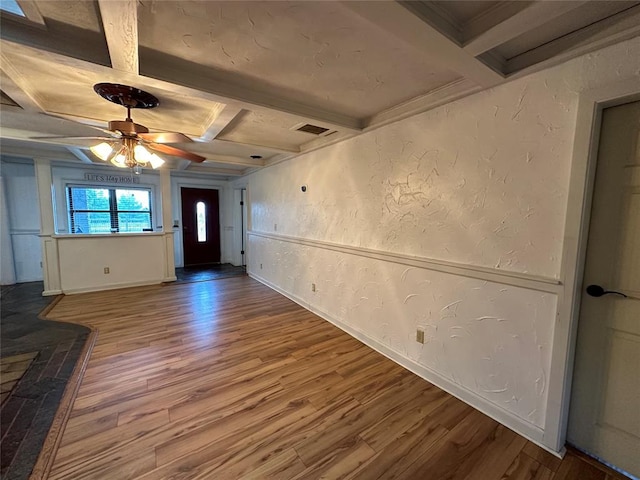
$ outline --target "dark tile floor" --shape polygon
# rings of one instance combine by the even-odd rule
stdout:
[[[176,272],[177,282],[182,283],[186,283],[212,280],[234,276],[245,275],[246,273],[246,268],[242,266],[234,266],[230,264],[210,264],[212,265],[192,266],[190,267],[176,268]]]
[[[79,358],[90,332],[89,328],[58,322],[41,320],[37,316],[55,297],[41,297],[43,289],[42,281],[0,287],[0,357],[7,357],[29,352],[38,352],[36,357],[1,407],[0,414],[0,476],[5,480],[27,479],[36,461],[61,400],[67,383]]]
[[[0,399],[2,405],[7,400],[17,384],[29,368],[34,359],[38,356],[38,352],[26,352],[28,353],[10,356],[0,357]]]

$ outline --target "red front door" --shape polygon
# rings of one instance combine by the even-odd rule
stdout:
[[[207,264],[220,262],[220,236],[219,213],[219,203],[218,190],[190,188],[181,188],[183,237],[184,266]]]

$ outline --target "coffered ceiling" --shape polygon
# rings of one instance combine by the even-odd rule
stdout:
[[[101,164],[87,149],[95,140],[33,138],[44,136],[96,136],[95,126],[105,128],[109,120],[123,120],[127,112],[121,107],[108,102],[93,92],[94,83],[109,82],[130,85],[152,93],[161,101],[157,109],[132,111],[133,120],[155,131],[179,131],[189,136],[194,142],[174,145],[207,157],[202,165],[168,157],[170,168],[231,178],[291,156],[428,109],[615,42],[640,34],[640,1],[371,1],[346,2],[328,1],[274,2],[158,0],[17,0],[26,17],[1,12],[1,153],[14,156],[34,155],[52,158],[76,158],[78,162]],[[296,130],[307,123],[321,128],[321,135]]]

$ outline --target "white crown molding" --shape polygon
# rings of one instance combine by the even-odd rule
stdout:
[[[483,88],[466,78],[461,78],[452,82],[437,88],[425,94],[387,109],[372,116],[365,121],[365,132],[403,119],[429,110],[482,90]]]
[[[583,6],[587,1],[576,1],[552,2],[509,2],[500,4],[467,23],[465,33],[466,41],[463,48],[472,55],[477,56],[509,41],[524,33],[533,30],[555,18]]]
[[[420,16],[429,24],[447,36],[451,40],[458,44],[462,43],[464,31],[463,25],[459,24],[451,14],[442,5],[430,0],[424,1],[414,1],[410,3],[406,1],[402,0],[398,3],[404,3],[417,12],[420,12]]]
[[[527,74],[544,69],[601,48],[636,37],[640,34],[640,4],[576,31],[509,59],[506,64],[505,72],[510,78]]]

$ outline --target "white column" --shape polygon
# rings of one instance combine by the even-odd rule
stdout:
[[[176,281],[175,270],[174,237],[172,215],[171,180],[169,168],[160,169],[162,208],[162,225],[164,234],[165,246],[165,272],[163,282]]]
[[[53,237],[55,233],[54,214],[54,207],[52,185],[53,185],[52,178],[51,165],[48,159],[34,159],[40,217],[40,234],[42,250],[44,290],[42,295],[56,295],[62,293],[59,262],[58,256],[57,239]]]

